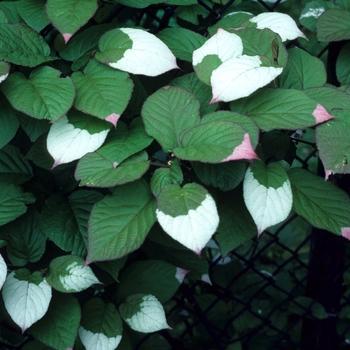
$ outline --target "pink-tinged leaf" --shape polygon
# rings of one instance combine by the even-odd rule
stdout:
[[[62,35],[64,39],[65,43],[67,43],[72,36],[72,34],[67,33]]]
[[[117,167],[119,163],[117,162],[113,162],[113,168],[116,169],[116,167]]]
[[[205,274],[201,276],[201,280],[204,282],[209,284],[212,285],[212,283],[208,274]]]
[[[175,278],[179,281],[180,285],[182,283],[185,277],[185,276],[191,271],[187,270],[177,267],[176,270]]]
[[[343,227],[341,230],[341,235],[345,238],[349,240],[350,240],[350,227]]]
[[[315,117],[316,123],[317,124],[321,123],[334,118],[334,116],[330,115],[322,105],[318,104],[317,104],[316,108],[313,112],[313,116]]]
[[[325,173],[325,180],[327,181],[330,175],[332,175],[333,172],[330,170],[326,170]]]
[[[105,120],[113,124],[114,126],[115,128],[120,117],[120,115],[118,114],[113,113],[109,115]]]
[[[260,159],[255,152],[252,146],[249,134],[247,133],[246,133],[243,140],[241,144],[234,149],[232,154],[222,160],[222,162],[233,161],[231,160],[250,159],[255,159],[259,160]]]

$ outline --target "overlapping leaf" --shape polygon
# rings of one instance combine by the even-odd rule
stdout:
[[[6,145],[15,135],[19,126],[19,123],[15,111],[2,93],[0,91],[0,148]]]
[[[11,74],[2,85],[2,90],[9,101],[14,108],[34,118],[41,119],[47,119],[51,121],[55,121],[66,113],[72,106],[75,94],[73,83],[69,77],[64,78],[60,78],[61,72],[48,66],[42,66],[32,71],[28,80],[22,73],[18,72]]]
[[[317,37],[319,41],[337,41],[350,39],[350,12],[343,9],[328,9],[319,17],[316,24],[317,30]]]
[[[290,89],[286,90],[282,89],[266,89],[258,91],[253,95],[247,98],[232,102],[230,105],[231,110],[244,114],[252,118],[261,130],[268,131],[274,129],[290,129],[294,130],[300,128],[300,129],[324,122],[334,117],[328,113],[324,107],[307,96],[304,92]]]
[[[46,15],[45,11],[45,7],[46,1],[44,0],[22,0],[17,3],[17,9],[19,13],[25,22],[36,31],[39,32],[46,26],[50,23]]]
[[[155,200],[146,182],[142,180],[137,181],[124,185],[116,187],[112,195],[106,197],[95,204],[92,210],[89,221],[88,236],[89,245],[88,250],[87,263],[95,261],[113,260],[121,257],[139,248],[156,219],[155,214]]]
[[[133,84],[128,74],[111,68],[93,59],[85,68],[84,73],[80,72],[75,72],[71,76],[76,89],[76,97],[74,101],[74,107],[83,112],[111,122],[115,127],[120,116],[125,109],[131,97]]]

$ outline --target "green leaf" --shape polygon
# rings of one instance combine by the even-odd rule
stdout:
[[[252,217],[257,227],[259,235],[267,228],[283,221],[287,218],[291,210],[293,201],[292,192],[290,182],[286,173],[282,166],[277,163],[270,163],[266,165],[261,161],[255,161],[254,167],[249,167],[246,172],[243,184],[244,200],[248,210]]]
[[[331,183],[325,181],[321,178],[305,170],[294,168],[288,171],[288,175],[291,182],[293,194],[293,207],[296,213],[304,218],[312,225],[319,228],[324,229],[339,235],[342,235],[350,240],[350,219],[349,215],[350,209],[350,200],[347,194]]]
[[[349,95],[345,92],[337,89],[333,87],[318,87],[316,88],[311,88],[303,91],[304,93],[312,99],[316,101],[323,106],[328,110],[339,109],[349,109]]]
[[[82,258],[72,255],[67,255],[65,256],[57,257],[50,262],[49,268],[46,277],[47,282],[55,289],[61,292],[66,293],[79,292],[84,290],[97,283],[100,283],[89,266],[84,266],[84,262]]]
[[[133,84],[128,74],[114,69],[102,64],[95,60],[91,60],[83,72],[75,72],[71,76],[76,89],[76,97],[74,101],[74,107],[83,112],[111,122],[115,127],[118,120],[125,109],[131,97]]]
[[[63,250],[79,256],[84,257],[87,251],[87,230],[88,220],[92,206],[99,200],[102,199],[102,195],[96,191],[80,190],[72,193],[67,199],[62,194],[56,193],[51,196],[46,202],[42,210],[41,224],[41,228],[48,238],[49,238],[59,247]]]
[[[336,66],[336,73],[338,81],[342,84],[347,85],[345,84],[350,84],[350,68],[348,64],[348,58],[350,54],[350,43],[346,43],[341,49],[337,59]]]
[[[143,333],[149,333],[157,331],[164,329],[170,328],[166,321],[165,313],[163,307],[156,297],[152,295],[140,294],[134,294],[136,295],[129,296],[124,303],[119,306],[119,311],[124,321],[134,330]]]
[[[45,251],[46,241],[46,237],[39,227],[39,221],[40,215],[34,208],[30,207],[26,213],[20,217],[4,226],[0,226],[0,236],[7,241],[7,249],[8,257],[14,266],[23,266],[31,262],[36,262],[40,260]]]
[[[125,256],[122,258],[114,260],[97,262],[96,265],[102,269],[106,271],[113,277],[115,281],[119,282],[119,273],[120,271],[124,266],[127,260],[128,256]]]
[[[307,297],[303,296],[299,296],[301,297],[297,297],[289,303],[288,307],[288,311],[289,311],[294,314],[300,315],[304,315],[305,314],[305,310],[311,310],[313,316],[320,320],[328,318],[328,314],[322,304],[321,304],[317,302],[312,298]]]
[[[92,298],[84,306],[82,316],[81,324],[79,328],[79,336],[86,349],[116,349],[118,346],[122,338],[122,321],[117,310],[112,303],[105,304],[100,298]]]
[[[254,149],[256,148],[259,142],[259,135],[260,131],[255,122],[250,118],[244,115],[232,112],[226,111],[217,111],[217,112],[204,115],[201,120],[201,124],[216,121],[228,121],[239,124],[241,127],[249,133],[251,143]]]
[[[177,78],[172,80],[170,83],[171,86],[177,86],[183,88],[187,90],[196,96],[200,103],[200,115],[204,115],[208,113],[214,112],[217,108],[219,104],[215,103],[209,104],[212,98],[212,94],[210,86],[207,85],[200,81],[195,73],[189,73]]]
[[[52,295],[50,286],[41,275],[41,272],[35,272],[31,275],[28,269],[22,268],[11,272],[7,277],[2,289],[2,296],[4,301],[5,307],[11,318],[21,329],[22,333],[34,323],[43,317],[47,311]]]
[[[317,26],[317,37],[319,41],[323,41],[327,42],[332,41],[337,41],[350,39],[350,12],[343,9],[328,9],[318,18],[316,26]]]
[[[30,333],[37,339],[49,346],[55,349],[64,350],[68,348],[73,348],[74,343],[77,336],[81,313],[80,306],[76,298],[69,294],[62,294],[54,293],[48,310],[44,317],[33,325],[30,329]]]
[[[93,152],[103,144],[106,138],[110,128],[110,123],[101,120],[89,115],[73,110],[68,115],[61,118],[51,126],[47,139],[47,149],[54,160],[53,168],[61,164],[64,164],[79,159],[89,152]]]
[[[169,168],[162,168],[156,169],[152,176],[150,184],[151,186],[151,190],[154,196],[158,196],[163,187],[169,184],[176,184],[181,185],[183,178],[183,174],[181,168],[177,159],[175,159],[172,163]]]
[[[86,64],[89,60],[93,51],[98,49],[98,43],[100,38],[103,34],[109,30],[114,28],[116,24],[102,24],[98,25],[92,26],[84,30],[73,36],[65,46],[61,52],[59,53],[62,58],[67,61],[72,61],[73,63],[71,68],[74,71],[78,70]]]
[[[301,90],[309,88],[318,86],[322,86],[326,83],[327,77],[326,71],[323,62],[316,57],[312,56],[305,51],[298,48],[293,48],[289,50],[289,61],[287,66],[282,73],[279,78],[280,83],[279,87],[286,89],[296,89]]]
[[[15,219],[25,213],[27,210],[26,204],[29,204],[35,202],[35,197],[30,193],[24,193],[20,187],[15,186],[15,185],[5,181],[0,181],[0,226],[1,226]]]
[[[145,151],[138,152],[145,148],[153,141],[145,132],[141,118],[136,118],[132,121],[129,130],[123,122],[119,122],[117,129],[111,131],[104,145],[95,152],[86,154],[79,162],[76,169],[75,176],[78,181],[80,180],[80,186],[105,187],[110,187],[133,181],[141,177],[149,166],[148,156]],[[118,152],[114,152],[117,148]]]
[[[51,170],[54,163],[54,161],[48,152],[46,146],[46,142],[47,134],[44,134],[38,138],[27,153],[25,159],[31,160],[36,165],[44,169]]]
[[[173,148],[180,144],[180,136],[181,132],[190,127],[200,124],[199,107],[199,102],[195,96],[189,92],[178,87],[170,87],[169,86],[160,89],[149,97],[144,104],[142,111],[142,115],[146,131],[150,135],[158,141],[165,152],[171,152]]]
[[[316,132],[317,147],[319,151],[319,156],[322,161],[325,171],[326,177],[325,175],[326,181],[330,174],[337,173],[343,174],[350,173],[350,142],[348,132],[350,125],[350,109],[346,110],[334,110],[333,113],[336,117],[334,119],[317,127]]]
[[[11,182],[15,184],[21,184],[29,180],[33,175],[32,167],[28,161],[22,156],[17,148],[11,145],[5,145],[0,151],[0,179],[3,181],[7,181]]]
[[[69,110],[73,103],[74,97],[74,86],[70,78],[60,78],[60,71],[47,66],[42,66],[32,71],[28,79],[21,73],[17,72],[10,75],[2,85],[2,90],[9,101],[14,108],[34,118],[41,119],[47,119],[51,121],[55,121],[62,116]]]
[[[8,76],[10,71],[10,65],[7,63],[3,61],[0,61],[0,83],[4,81]]]
[[[246,98],[235,101],[230,104],[231,110],[251,117],[262,130],[267,131],[275,129],[292,129],[290,130],[300,129],[324,122],[334,117],[329,114],[324,107],[308,97],[304,92],[290,89],[271,89],[265,88]]]
[[[95,53],[95,58],[101,62],[107,64],[111,67],[135,74],[140,74],[148,76],[157,76],[175,68],[178,68],[176,62],[176,58],[167,46],[162,41],[152,34],[140,29],[128,28],[118,28],[105,33],[101,38],[99,42],[99,48],[101,52]]]
[[[175,147],[174,154],[181,159],[211,163],[220,163],[234,160],[247,159],[258,159],[252,147],[249,134],[238,124],[227,121],[215,121],[202,124],[186,130],[181,136],[181,141],[182,147]]]
[[[193,51],[197,49],[204,44],[206,40],[203,36],[190,30],[183,28],[167,28],[158,33],[157,37],[165,43],[170,49],[176,57],[180,59],[185,61],[192,62],[192,55]]]
[[[220,220],[218,229],[218,233],[215,238],[219,245],[222,257],[227,256],[229,252],[235,249],[247,241],[257,236],[257,229],[255,224],[244,203],[242,187],[240,186],[233,191],[227,192],[227,194],[219,200],[218,209]]]
[[[253,17],[253,14],[246,12],[241,11],[237,11],[237,12],[228,13],[214,25],[208,28],[209,33],[211,36],[215,34],[219,28],[229,31],[233,29],[234,28],[239,28],[241,24],[251,17]]]
[[[208,186],[212,186],[218,188],[223,191],[228,191],[233,189],[243,180],[246,168],[246,164],[238,162],[231,162],[216,164],[212,164],[196,162],[190,162],[197,176],[201,182]]]
[[[154,295],[161,303],[168,301],[175,293],[182,282],[187,272],[187,271],[178,268],[166,262],[158,260],[145,260],[135,262],[122,272],[120,279],[120,284],[116,294],[123,298],[125,298],[133,294],[141,293]]]
[[[182,188],[178,185],[174,184],[165,186],[162,190],[157,198],[157,208],[156,212],[158,221],[164,230],[168,235],[199,255],[202,250],[216,231],[219,221],[215,201],[205,188],[195,183],[187,184]]]
[[[199,20],[198,16],[205,18],[209,16],[209,11],[199,4],[194,0],[185,0],[181,1],[181,5],[187,5],[189,6],[181,6],[176,9],[175,12],[178,18],[191,23],[195,25],[199,25]],[[208,1],[204,1],[206,5],[212,7],[212,6]],[[180,1],[172,0],[174,1],[169,0],[169,1],[178,3]]]
[[[155,213],[155,200],[151,193],[148,185],[142,179],[125,185],[116,187],[112,195],[106,197],[94,205],[89,219],[88,238],[89,243],[88,254],[86,261],[88,263],[95,261],[112,260],[119,258],[140,247],[150,229],[156,220]]]
[[[62,35],[66,43],[70,39],[75,32],[85,24],[87,23],[89,19],[93,16],[96,11],[98,7],[96,0],[64,0],[58,1],[52,0],[48,0],[45,7],[46,11],[48,17],[52,23],[58,30]]]
[[[29,67],[34,67],[42,63],[57,59],[50,56],[51,51],[49,46],[41,36],[31,28],[21,24],[0,24],[0,43],[2,47],[0,54],[0,58],[8,62]]]
[[[18,3],[14,1],[1,1],[0,5],[0,9],[5,13],[7,18],[10,23],[18,23],[23,22],[21,19],[21,18],[18,11]]]
[[[163,2],[163,0],[142,0],[142,2],[141,2],[138,0],[117,0],[117,2],[123,5],[125,5],[129,7],[138,8],[144,8],[150,6],[148,5],[158,4]]]
[[[22,113],[17,112],[17,117],[20,123],[21,127],[29,137],[31,142],[35,142],[40,136],[49,131],[50,125],[49,121],[45,120],[36,119],[28,116]]]
[[[17,8],[19,13],[25,22],[36,31],[39,32],[47,26],[50,22],[47,17],[45,12],[45,8],[46,0],[22,0],[17,3]]]
[[[272,159],[276,161],[284,160],[291,148],[295,150],[295,145],[288,133],[282,130],[271,130],[273,131],[263,133],[261,137],[261,145],[263,149],[266,159]]]

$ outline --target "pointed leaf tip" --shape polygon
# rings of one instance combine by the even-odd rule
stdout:
[[[72,36],[72,34],[67,33],[62,35],[66,44],[67,44],[67,43]]]
[[[343,227],[341,230],[341,235],[345,238],[349,240],[350,240],[350,227]]]
[[[115,128],[120,117],[120,115],[118,114],[113,113],[109,115],[105,120],[113,124],[114,126]]]
[[[212,283],[208,274],[205,274],[201,276],[201,280],[204,282],[210,284],[208,285],[212,285]]]
[[[177,267],[176,270],[175,278],[179,281],[180,285],[182,283],[185,277],[185,276],[191,271],[187,270]]]
[[[243,140],[241,144],[234,149],[232,154],[221,161],[224,162],[235,160],[246,159],[251,159],[249,160],[255,159],[259,160],[259,158],[255,152],[252,146],[249,134],[247,133],[246,133]]]
[[[318,104],[317,105],[314,111],[313,110],[313,115],[315,118],[317,124],[321,123],[334,118],[334,116],[330,115],[322,105]]]
[[[325,170],[325,180],[326,182],[331,174],[332,176],[332,171],[330,170]]]

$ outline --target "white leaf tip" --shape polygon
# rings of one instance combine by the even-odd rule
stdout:
[[[62,35],[64,39],[66,45],[67,43],[72,36],[72,34],[68,33],[64,34],[62,34]]]

